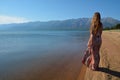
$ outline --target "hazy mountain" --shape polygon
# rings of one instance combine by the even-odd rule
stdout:
[[[102,21],[104,27],[110,27],[115,26],[115,25],[120,23],[120,21],[116,19],[110,18],[112,17],[106,17],[108,18],[103,18]]]
[[[26,31],[31,30],[79,30],[77,29],[84,30],[88,30],[90,26],[91,18],[80,18],[76,19],[72,19],[64,20],[58,21],[60,20],[52,21],[42,22],[38,21],[34,22],[23,23],[17,24],[12,24],[0,25],[0,30],[15,30],[19,31],[17,30],[22,31],[20,30],[24,31],[22,30],[28,30]],[[120,23],[120,22],[119,20],[108,17],[104,18],[103,17],[102,22],[104,27],[110,27],[115,25],[119,23]]]

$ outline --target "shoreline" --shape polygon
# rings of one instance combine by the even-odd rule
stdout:
[[[103,31],[102,38],[102,45],[100,51],[100,65],[99,63],[100,68],[99,71],[92,71],[88,68],[83,65],[82,66],[80,73],[77,80],[120,80],[120,57],[119,59],[120,53],[119,55],[120,49],[120,33],[119,31],[115,31],[114,29],[114,31],[110,30],[111,31]]]
[[[86,66],[82,64],[80,71],[80,73],[77,79],[78,80],[84,80],[86,72],[87,67]]]

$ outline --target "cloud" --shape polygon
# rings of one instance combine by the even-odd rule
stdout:
[[[4,15],[0,15],[0,24],[6,24],[17,23],[21,23],[28,22],[30,21],[25,18],[21,17],[9,16]]]

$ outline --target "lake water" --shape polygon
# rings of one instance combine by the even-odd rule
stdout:
[[[65,63],[65,61],[62,62],[62,60],[68,60],[73,57],[69,56],[72,55],[77,55],[82,56],[84,50],[85,50],[89,35],[89,32],[87,31],[33,31],[29,32],[0,32],[0,80],[33,80],[42,79],[46,80],[48,79],[43,77],[39,77],[40,75],[42,76],[43,71],[47,70],[51,67],[49,66],[62,66],[62,63]],[[44,74],[51,74],[56,71],[54,70],[50,72]],[[28,78],[31,74],[33,77]],[[56,63],[58,62],[61,61],[61,64]],[[54,79],[50,77],[52,76],[47,76],[49,77],[53,80]]]

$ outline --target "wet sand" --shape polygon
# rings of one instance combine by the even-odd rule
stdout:
[[[44,59],[42,60],[44,61],[41,61],[42,59],[39,59],[39,57],[32,58],[32,59],[25,60],[18,62],[20,61],[16,61],[16,63],[9,63],[12,65],[9,65],[9,69],[0,74],[0,80],[76,80],[80,72],[81,64],[81,57],[80,53],[77,52],[73,54],[73,52],[69,52],[69,56],[68,54],[64,54],[54,55],[54,57],[49,55],[50,56],[46,55],[48,56],[43,56]]]
[[[79,77],[81,76],[81,74],[85,76],[81,79],[82,78],[77,78],[79,79],[77,80],[83,80],[84,77],[84,80],[120,80],[120,33],[119,29],[118,31],[113,30],[115,31],[104,31],[102,37],[103,41],[100,52],[100,57],[101,57],[99,66],[100,66],[99,70],[97,71],[91,71],[89,68],[83,67],[84,68],[83,72],[80,73]]]

